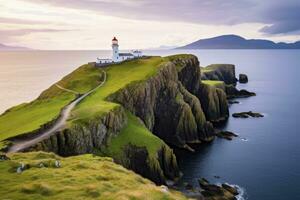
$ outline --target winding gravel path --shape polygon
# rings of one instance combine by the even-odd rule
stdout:
[[[8,149],[7,153],[12,153],[16,152],[21,151],[47,138],[53,134],[60,130],[64,127],[65,123],[68,118],[70,114],[72,109],[82,100],[96,90],[105,84],[107,76],[105,71],[103,71],[104,75],[104,79],[102,83],[100,84],[95,88],[86,93],[75,100],[62,109],[60,116],[52,126],[48,129],[36,136],[31,138],[18,141],[17,141]],[[71,91],[74,92],[76,91]]]

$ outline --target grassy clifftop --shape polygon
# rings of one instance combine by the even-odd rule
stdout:
[[[73,93],[65,91],[59,88],[54,84],[50,88],[46,90],[35,100],[29,103],[25,103],[14,107],[8,110],[0,116],[0,142],[8,138],[31,132],[36,130],[47,123],[48,123],[57,118],[59,114],[61,109],[75,99],[76,95]],[[101,81],[102,70],[87,64],[82,66],[56,83],[60,86],[68,89],[73,90],[79,93],[84,93],[92,89],[98,85]]]
[[[140,59],[129,61],[114,65],[112,65],[104,69],[107,75],[107,80],[105,84],[94,93],[89,96],[85,99],[73,110],[72,117],[69,121],[83,121],[83,122],[96,115],[101,115],[102,113],[106,113],[118,105],[112,102],[106,101],[106,98],[120,89],[133,82],[138,81],[142,81],[155,74],[159,68],[159,65],[165,61],[165,59],[161,57],[152,57],[147,59]]]
[[[21,153],[9,155],[11,160],[0,161],[0,172],[1,176],[0,183],[0,195],[2,199],[65,199],[63,200],[72,199],[101,199],[105,200],[114,199],[162,199],[166,200],[171,199],[187,199],[179,193],[172,191],[165,191],[160,187],[155,186],[152,182],[112,162],[111,158],[98,157],[88,154],[80,156],[65,158],[60,157],[50,153],[34,152],[36,153]],[[24,163],[24,171],[17,174],[17,168]],[[55,164],[57,160],[62,165],[58,168]]]

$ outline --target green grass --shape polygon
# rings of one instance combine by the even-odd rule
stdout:
[[[38,129],[43,125],[50,122],[58,117],[61,109],[75,99],[75,95],[71,93],[63,91],[54,85],[52,85],[49,89],[45,90],[37,99],[29,103],[25,103],[14,107],[10,109],[4,113],[0,116],[0,141],[16,136],[34,131]],[[102,72],[99,68],[96,68],[91,65],[83,65],[76,70],[71,73],[58,82],[60,86],[76,91],[80,93],[84,93],[90,90],[95,87],[101,82],[101,78]],[[0,144],[0,148],[5,146],[2,141]]]
[[[220,86],[224,86],[224,82],[223,81],[209,80],[202,80],[201,82],[208,85],[212,86],[216,86],[216,87]]]
[[[209,72],[213,71],[213,69],[201,68],[201,73]]]
[[[153,57],[145,59],[140,59],[129,61],[114,65],[112,65],[104,69],[107,75],[107,80],[105,84],[83,100],[72,112],[72,118],[68,119],[71,122],[85,121],[90,119],[94,116],[98,116],[108,112],[114,108],[119,105],[105,100],[110,95],[125,87],[127,85],[133,82],[146,80],[157,72],[160,65],[167,60],[160,57]]]
[[[155,200],[182,199],[186,199],[183,195],[178,192],[170,191],[165,194],[160,187],[156,186],[151,182],[117,164],[113,163],[111,158],[107,158],[95,156],[89,154],[73,157],[63,158],[51,153],[35,152],[31,153],[21,153],[8,155],[12,160],[4,161],[0,161],[0,172],[1,176],[0,183],[0,193],[1,199],[11,199],[18,200],[35,199],[48,200],[53,199],[60,200],[83,199],[88,200],[92,199],[105,200],[122,199],[126,200],[141,199]],[[15,172],[22,162],[27,168],[21,173]],[[57,168],[55,164],[56,159],[60,161],[61,167]],[[41,162],[44,167],[40,167]]]
[[[128,120],[127,126],[123,128],[119,134],[114,138],[111,141],[107,149],[109,155],[113,157],[117,157],[122,156],[122,151],[124,146],[128,144],[137,145],[135,146],[142,147],[146,147],[150,156],[154,158],[157,154],[158,149],[160,149],[164,143],[164,142],[148,130],[142,123],[138,118],[129,112],[126,112]]]

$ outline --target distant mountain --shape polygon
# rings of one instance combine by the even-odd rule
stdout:
[[[2,44],[0,44],[0,51],[15,51],[28,50],[32,50],[32,49],[24,47],[14,46],[10,46]]]
[[[222,35],[224,36],[220,36],[207,39],[202,39],[184,46],[176,48],[179,49],[300,49],[300,41],[293,43],[283,43],[285,42],[276,43],[272,41],[268,40],[256,39],[250,39],[248,40],[242,37],[235,35]]]

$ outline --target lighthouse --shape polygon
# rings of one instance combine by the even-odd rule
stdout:
[[[112,57],[113,62],[119,62],[120,58],[119,60],[119,48],[118,41],[115,36],[112,40],[112,48],[113,52]]]
[[[133,52],[121,53],[119,51],[119,46],[118,41],[116,37],[115,36],[112,40],[112,58],[99,58],[98,56],[96,63],[99,66],[106,66],[107,64],[114,63],[118,63],[123,61],[135,59],[139,58],[143,56],[141,51],[137,50],[131,51]]]

